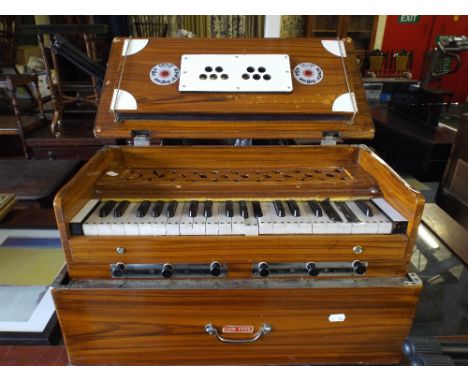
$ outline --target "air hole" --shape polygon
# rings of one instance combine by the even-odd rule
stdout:
[[[263,79],[268,81],[269,79],[270,81],[271,77],[269,74],[265,74],[263,77]]]
[[[265,67],[258,67],[258,72],[263,73],[266,71]]]
[[[206,66],[208,67],[205,67],[205,71],[208,72],[212,72],[213,70],[214,69],[210,66]]]
[[[242,77],[244,80],[248,80],[250,78],[249,74],[245,73],[242,75]]]
[[[255,71],[254,67],[250,66],[246,68],[247,72],[252,73]]]
[[[215,80],[219,77],[215,74],[211,74],[210,77],[211,80]]]
[[[240,176],[242,176],[242,178],[249,178],[249,175],[245,174],[244,174]]]
[[[271,178],[271,176],[267,174],[263,175],[263,178]]]
[[[342,177],[341,180],[345,180],[345,181],[349,179],[346,177]]]
[[[221,73],[223,70],[224,69],[220,66],[217,66],[215,69],[216,72]]]
[[[336,173],[341,173],[342,171],[342,169],[338,168],[334,170]]]
[[[258,74],[254,74],[253,77],[254,80],[258,80],[262,77]]]
[[[201,178],[205,178],[203,179],[207,178],[207,175],[201,174],[198,176]]]
[[[331,174],[330,173],[326,174],[328,177],[334,177],[334,174]]]
[[[199,79],[202,80],[206,80],[207,79],[207,75],[205,74],[200,74]]]
[[[230,77],[226,74],[222,74],[221,77],[221,79],[226,80]]]

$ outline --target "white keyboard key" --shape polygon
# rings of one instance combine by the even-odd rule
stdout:
[[[218,224],[219,235],[231,235],[232,233],[232,218],[227,216],[226,215],[226,204],[225,202],[221,202],[218,211],[218,218],[219,226]]]
[[[205,235],[206,233],[206,220],[207,220],[204,215],[204,202],[202,201],[198,203],[197,216],[193,218],[193,223],[192,234],[195,235]]]
[[[250,236],[257,236],[259,233],[258,222],[256,217],[255,217],[253,208],[252,203],[248,202],[247,201],[248,216],[249,217],[244,219],[245,235]]]
[[[218,235],[219,231],[219,224],[218,215],[220,206],[220,202],[213,202],[212,209],[212,216],[208,218],[206,218],[205,233],[207,235]]]
[[[240,202],[237,201],[233,202],[233,207],[234,215],[231,220],[232,226],[232,234],[235,235],[245,235],[245,231],[244,218],[241,216],[239,203]]]
[[[166,234],[169,236],[180,235],[179,225],[182,218],[182,211],[185,203],[183,202],[178,202],[175,212],[173,217],[167,218],[166,225]]]
[[[263,216],[258,218],[258,220],[259,234],[264,235],[273,234],[273,218],[274,218],[271,213],[270,208],[271,202],[260,202],[260,206],[262,210]]]

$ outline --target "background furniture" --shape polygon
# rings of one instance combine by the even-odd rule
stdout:
[[[351,37],[354,42],[357,56],[363,57],[365,51],[372,49],[374,44],[377,25],[378,16],[353,15],[349,16],[342,15],[326,16],[307,16],[306,31],[306,37],[334,37],[338,36],[340,38]]]
[[[73,174],[78,165],[78,161],[63,161],[35,160],[28,161],[20,160],[2,160],[0,163],[0,193],[8,193],[15,194],[18,201],[16,206],[29,208],[32,207],[52,207],[52,201],[55,194],[58,190]]]

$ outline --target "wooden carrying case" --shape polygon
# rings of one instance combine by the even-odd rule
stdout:
[[[410,329],[421,286],[416,274],[406,274],[424,202],[393,170],[365,146],[334,145],[224,146],[160,146],[142,147],[108,147],[97,153],[57,195],[54,205],[67,263],[67,276],[54,284],[53,295],[71,365],[107,365],[348,364],[393,364],[401,361],[400,345]],[[373,128],[350,40],[286,39],[138,39],[116,38],[113,42],[95,129],[96,136],[151,140],[174,138],[311,139],[319,141],[372,138]],[[71,232],[70,222],[90,199],[135,200],[271,200],[280,199],[351,200],[382,197],[409,221],[404,231],[389,235],[341,234],[230,236],[82,236]],[[316,277],[300,274],[279,275],[263,278],[253,272],[253,266],[262,262],[281,264],[304,264],[308,262],[348,263],[358,259],[369,265],[364,275],[326,274]],[[181,271],[169,280],[149,273],[139,277],[115,277],[111,267],[118,263],[147,267],[153,264],[172,264]],[[184,265],[206,266],[216,260],[224,270],[220,277],[184,273]],[[271,85],[276,91],[259,90],[268,81],[273,81],[285,63],[277,59],[287,60],[288,76]],[[237,59],[256,63],[244,67],[235,63]],[[239,82],[228,83],[235,74]],[[267,64],[257,65],[263,58]]]

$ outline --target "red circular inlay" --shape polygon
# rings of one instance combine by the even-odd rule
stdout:
[[[304,70],[303,75],[307,77],[311,77],[313,73],[312,72],[311,70]]]
[[[163,77],[168,77],[170,74],[170,72],[166,70],[164,70],[160,72],[160,76]]]

